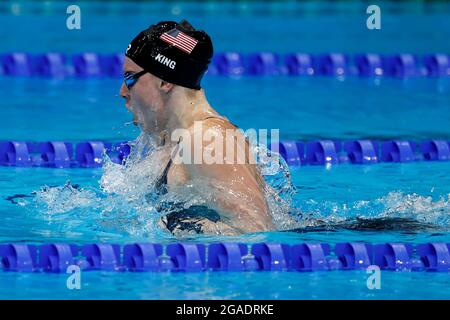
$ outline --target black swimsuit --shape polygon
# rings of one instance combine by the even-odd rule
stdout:
[[[161,217],[161,220],[168,230],[173,233],[176,231],[193,232],[199,234],[203,233],[202,222],[206,219],[215,223],[220,220],[220,216],[216,211],[201,205],[195,205],[188,208],[184,208],[183,203],[177,203],[172,202],[168,203],[165,203],[163,207],[161,206],[156,210],[161,211],[169,211],[171,212]],[[173,160],[170,159],[160,178],[156,181],[155,185],[156,191],[158,195],[163,195],[167,193],[167,175]]]

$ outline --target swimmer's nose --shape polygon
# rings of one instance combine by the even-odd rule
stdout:
[[[126,84],[122,83],[119,94],[120,94],[120,96],[126,100],[126,106],[129,110],[130,107],[129,105],[130,97],[129,91],[128,88],[124,85]]]

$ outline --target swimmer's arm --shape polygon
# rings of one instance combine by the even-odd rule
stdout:
[[[188,178],[186,183],[192,183],[196,191],[205,198],[211,199],[208,204],[209,207],[217,211],[223,217],[224,221],[229,221],[233,224],[240,226],[242,231],[249,232],[267,230],[273,228],[272,220],[268,211],[267,205],[263,191],[253,175],[249,164],[227,164],[225,158],[223,150],[226,150],[225,141],[222,150],[212,150],[216,159],[222,159],[223,164],[209,164],[204,157],[201,164],[183,164],[183,168]],[[211,141],[207,141],[200,145],[196,145],[192,142],[192,155],[196,152],[205,156],[204,150],[211,147]],[[204,181],[196,184],[195,179],[203,180]],[[236,154],[239,148],[237,141],[233,140],[237,145]],[[221,129],[218,133],[226,134]],[[212,198],[208,196],[212,194]]]
[[[267,205],[263,194],[252,177],[244,167],[246,165],[220,165],[214,164],[210,165],[203,164],[199,165],[189,165],[187,168],[190,177],[196,177],[201,179],[199,181],[191,180],[196,192],[203,198],[208,199],[207,207],[215,210],[221,215],[225,222],[231,223],[231,225],[236,226],[244,232],[252,232],[268,230],[273,228],[273,224],[269,215]]]

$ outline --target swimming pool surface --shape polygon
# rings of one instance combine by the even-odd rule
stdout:
[[[7,1],[0,4],[0,52],[122,52],[134,34],[157,20],[186,18],[210,32],[217,51],[258,52],[342,52],[417,53],[450,52],[450,5],[443,2],[426,5],[385,3],[382,30],[372,33],[365,28],[365,6],[357,3],[296,3],[259,5],[255,4],[210,3],[206,4],[82,3],[82,30],[68,31],[65,27],[65,3],[20,2],[18,7]],[[208,75],[204,80],[206,94],[212,106],[242,128],[280,128],[280,138],[308,141],[321,138],[345,140],[367,138],[380,140],[401,139],[420,141],[433,138],[450,140],[450,78],[373,79],[352,77],[342,79],[319,77],[309,78],[280,76],[230,78]],[[308,218],[324,220],[330,227],[324,230],[304,229],[243,235],[238,237],[199,236],[187,240],[202,243],[223,241],[296,243],[305,242],[335,243],[352,241],[373,243],[394,242],[422,243],[427,242],[450,242],[450,162],[415,162],[405,164],[385,163],[373,165],[304,166],[291,168],[293,182],[297,190],[293,204]],[[168,273],[123,273],[83,272],[81,290],[67,290],[66,285],[67,275],[0,272],[0,298],[126,299],[450,299],[450,278],[448,273],[402,272],[382,271],[382,290],[368,290],[366,284],[368,275],[363,271],[332,271],[328,272]],[[169,234],[146,222],[147,214],[116,198],[106,196],[100,188],[99,181],[104,173],[103,169],[63,169],[0,167],[0,242],[48,243],[59,242],[84,244],[93,242],[128,243],[139,241],[168,243],[178,241]],[[0,80],[2,98],[0,110],[0,140],[38,141],[61,140],[72,142],[95,140],[116,142],[134,140],[140,131],[128,123],[133,119],[118,94],[121,79],[73,79],[11,78],[2,76]],[[336,223],[357,218],[373,219],[405,218],[414,223],[406,225],[387,224],[383,230],[346,230],[333,227]],[[18,41],[32,26],[36,31],[34,41]],[[68,181],[79,188],[63,187]]]

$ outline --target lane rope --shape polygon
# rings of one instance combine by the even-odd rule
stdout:
[[[81,270],[126,271],[176,271],[189,272],[214,271],[300,271],[363,270],[376,264],[381,270],[402,271],[430,271],[450,272],[450,243],[429,243],[421,244],[393,243],[374,244],[362,243],[339,243],[335,245],[324,243],[303,243],[295,244],[259,243],[254,244],[232,243],[199,244],[187,243],[158,244],[148,243],[137,243],[121,245],[115,244],[88,244],[80,246],[75,244],[37,244],[0,244],[0,270],[22,272],[42,272],[65,273],[68,267],[74,265],[79,266]]]
[[[208,75],[237,76],[274,76],[279,75],[302,76],[330,76],[393,77],[397,78],[416,77],[450,77],[450,54],[442,53],[436,53],[421,56],[409,53],[386,55],[371,53],[352,55],[340,53],[313,54],[301,53],[281,54],[270,52],[263,52],[248,54],[243,54],[235,52],[216,53],[208,70]],[[123,72],[124,53],[112,54],[84,53],[70,55],[59,53],[53,53],[33,54],[18,52],[0,54],[0,75],[19,77],[39,77],[62,78],[67,77],[86,78],[109,77],[121,77]]]
[[[401,163],[419,161],[450,161],[450,141],[444,140],[426,140],[421,142],[394,140],[385,141],[363,140],[342,141],[332,140],[317,140],[308,142],[296,141],[281,141],[278,145],[272,144],[270,148],[279,152],[286,161],[289,166],[343,164],[373,164],[382,162],[395,163]],[[17,141],[0,141],[0,165],[5,166],[30,167],[75,168],[94,168],[103,166],[103,151],[107,154],[114,163],[124,163],[130,152],[130,145],[126,142],[117,142],[87,141],[74,144],[60,141],[33,142]]]

